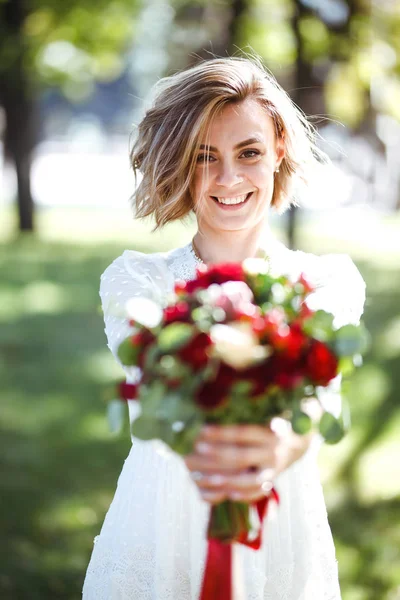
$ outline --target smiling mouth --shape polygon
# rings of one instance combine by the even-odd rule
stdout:
[[[211,197],[216,203],[221,204],[226,206],[243,204],[248,201],[253,192],[248,192],[250,193],[245,194],[235,197],[228,198],[226,197],[221,197],[211,196]]]

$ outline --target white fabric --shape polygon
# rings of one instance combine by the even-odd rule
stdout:
[[[153,441],[146,442],[133,438],[132,447],[119,479],[115,496],[106,517],[100,534],[96,539],[83,590],[83,600],[198,600],[206,552],[205,534],[210,505],[203,502],[181,458],[173,453],[161,442]],[[241,556],[247,593],[246,600],[339,600],[340,594],[334,548],[318,473],[316,444],[299,460],[277,478],[276,485],[281,497],[279,508],[270,512],[265,522],[263,546],[258,552],[238,544],[238,552]],[[119,343],[127,334],[129,327],[123,317],[123,306],[130,297],[144,295],[165,302],[175,280],[192,278],[195,273],[196,261],[189,245],[169,252],[148,255],[127,250],[110,265],[102,276],[100,291],[105,318],[105,329],[111,351],[115,354]],[[296,274],[303,272],[318,288],[313,297],[314,306],[330,310],[335,314],[337,325],[358,321],[362,312],[365,294],[364,282],[350,258],[344,255],[327,255],[319,257],[307,253],[290,251],[278,242],[268,248],[274,270]],[[136,374],[133,369],[126,369],[128,378],[134,382]],[[131,419],[135,418],[135,403],[129,402]],[[331,402],[341,402],[337,390],[331,397]]]

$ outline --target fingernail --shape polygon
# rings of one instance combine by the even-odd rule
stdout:
[[[200,453],[209,453],[211,449],[211,446],[208,444],[204,442],[200,442],[196,444],[196,450]]]
[[[265,481],[262,485],[261,487],[264,493],[266,493],[266,494],[270,492],[273,486],[273,483],[269,481]]]

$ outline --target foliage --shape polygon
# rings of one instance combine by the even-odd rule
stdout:
[[[125,68],[121,55],[131,45],[134,35],[134,24],[140,0],[74,0],[67,2],[47,0],[35,0],[26,5],[19,13],[21,18],[15,28],[7,27],[6,11],[10,9],[11,0],[0,3],[0,76],[13,71],[14,65],[22,54],[25,74],[32,87],[43,86],[59,86],[63,93],[72,100],[81,99],[91,93],[94,81],[109,81],[117,78]]]
[[[239,48],[251,47],[264,58],[268,66],[283,79],[295,68],[299,55],[312,69],[316,88],[323,86],[327,112],[350,126],[358,126],[367,116],[370,102],[374,110],[400,119],[400,10],[392,3],[355,1],[326,2],[287,0],[277,3],[272,0],[252,0],[239,28],[239,37],[236,41]],[[299,19],[297,36],[294,24],[296,15]]]

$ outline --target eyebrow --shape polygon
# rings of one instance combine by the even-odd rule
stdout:
[[[249,145],[257,143],[263,143],[263,140],[257,137],[253,137],[238,143],[234,148],[236,150]],[[202,144],[201,144],[199,149],[206,150],[213,152],[218,152],[217,148],[213,146],[209,146]]]

